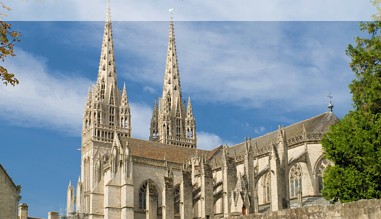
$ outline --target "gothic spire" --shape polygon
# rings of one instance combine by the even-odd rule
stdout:
[[[107,4],[106,17],[106,21],[107,23],[111,23],[111,13],[110,4],[110,0],[107,0]]]
[[[111,13],[110,6],[110,2],[109,0],[107,1],[106,20],[104,30],[102,45],[100,60],[99,66],[98,77],[97,83],[102,83],[102,81],[104,82],[106,87],[109,87],[110,85],[114,85],[114,88],[117,88],[116,69],[115,65],[114,50],[112,30]]]
[[[164,78],[163,95],[161,96],[165,99],[168,94],[172,97],[171,98],[174,102],[177,98],[178,97],[182,98],[179,71],[177,56],[175,40],[174,27],[173,20],[171,16],[170,25],[169,36],[167,54],[166,66]],[[172,101],[171,106],[174,106],[174,103]]]
[[[187,110],[187,116],[189,116],[193,117],[193,112],[192,108],[191,99],[192,98],[188,97]]]
[[[121,106],[127,106],[128,104],[128,98],[126,88],[126,84],[124,83],[122,94]]]
[[[162,97],[159,100],[159,106],[155,103],[153,115],[151,121],[150,136],[150,140],[185,147],[195,148],[197,143],[196,135],[195,122],[193,115],[192,110],[186,110],[182,97],[180,81],[179,68],[176,49],[174,29],[173,19],[171,15],[170,22],[168,45],[166,60],[166,64],[164,76],[164,80]],[[188,116],[188,111],[190,112],[192,116]]]

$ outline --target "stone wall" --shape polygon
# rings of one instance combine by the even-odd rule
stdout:
[[[231,218],[254,219],[311,219],[315,218],[338,219],[377,219],[381,218],[381,200],[377,199],[373,199],[369,200],[362,200],[350,203],[329,205],[313,206],[292,209],[288,209],[275,212],[259,213],[246,216],[233,217]]]
[[[18,187],[14,184],[12,180],[6,172],[4,168],[0,165],[0,218],[13,219],[17,219],[18,215],[18,204],[20,197],[19,195],[20,191],[20,187]]]

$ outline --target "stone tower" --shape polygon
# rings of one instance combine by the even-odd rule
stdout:
[[[166,64],[162,97],[159,98],[159,102],[154,104],[154,109],[151,121],[150,134],[150,140],[173,145],[192,148],[196,148],[197,143],[195,119],[193,114],[191,102],[189,98],[186,110],[182,97],[179,69],[175,41],[173,18],[171,16],[170,25],[168,46]]]
[[[97,163],[101,163],[99,156],[110,153],[115,137],[131,137],[131,118],[126,86],[124,85],[123,90],[119,90],[117,86],[117,77],[115,61],[111,19],[110,10],[110,3],[108,1],[104,31],[99,66],[97,82],[89,90],[87,101],[84,112],[82,135],[81,176],[79,182],[83,195],[81,198],[77,197],[76,212],[81,213],[86,213],[92,215],[95,210],[90,208],[95,203],[103,201],[103,197],[96,192],[94,192],[94,188],[98,185],[99,179],[102,175],[96,167]]]

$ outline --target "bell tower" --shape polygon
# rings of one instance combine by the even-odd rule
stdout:
[[[83,118],[81,157],[81,170],[80,183],[82,187],[83,194],[82,203],[77,203],[77,212],[92,215],[96,215],[97,209],[95,209],[96,203],[102,203],[103,197],[95,190],[99,188],[99,181],[103,176],[102,172],[95,171],[101,168],[96,168],[101,156],[109,154],[112,148],[112,144],[115,138],[119,137],[131,137],[131,117],[126,85],[120,90],[117,84],[117,76],[115,60],[110,5],[108,0],[107,5],[106,19],[101,50],[97,80],[89,90]]]
[[[163,91],[158,103],[155,100],[154,110],[151,121],[150,136],[150,141],[157,141],[163,143],[185,147],[196,148],[197,143],[195,118],[193,114],[190,97],[188,101],[187,110],[182,98],[182,94],[180,80],[179,68],[176,49],[174,29],[173,19],[171,15],[170,22],[169,37],[167,53],[166,66],[164,77]]]

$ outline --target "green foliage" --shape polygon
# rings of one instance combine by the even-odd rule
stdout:
[[[372,3],[375,8],[376,8],[377,12],[377,13],[372,15],[372,19],[377,21],[381,21],[381,8],[380,3],[381,5],[381,0],[373,0]]]
[[[0,19],[0,59],[3,63],[4,62],[6,57],[11,56],[15,56],[14,49],[14,43],[19,41],[19,39],[20,33],[16,31],[12,31],[11,28],[11,24],[8,23]],[[14,85],[19,83],[18,79],[17,78],[16,79],[14,74],[9,72],[6,68],[1,65],[0,66],[0,78],[6,86],[9,82],[9,84]],[[2,3],[0,1],[0,6],[4,10],[9,11],[10,9]],[[6,14],[2,13],[1,16],[6,16]]]
[[[353,102],[354,110],[349,113],[340,121],[331,127],[329,132],[324,135],[322,142],[326,158],[332,161],[335,165],[327,169],[324,175],[323,182],[324,188],[322,192],[324,197],[331,200],[345,202],[373,198],[381,198],[381,99],[381,22],[375,21],[376,22],[361,23],[361,30],[368,32],[368,38],[364,38],[358,37],[355,39],[356,45],[349,45],[346,52],[352,58],[350,66],[356,77],[349,86],[353,97]]]

